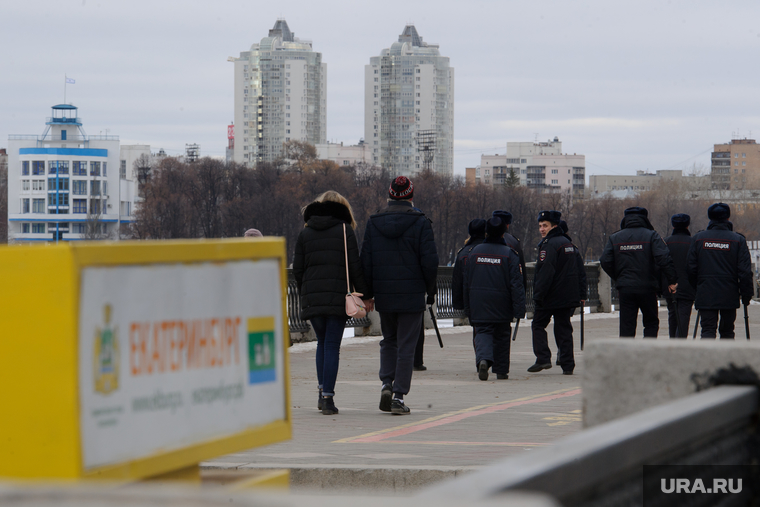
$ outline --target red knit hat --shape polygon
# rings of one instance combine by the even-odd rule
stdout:
[[[411,180],[404,176],[399,176],[394,179],[389,188],[389,197],[394,200],[411,199],[413,198],[413,192],[414,188]]]

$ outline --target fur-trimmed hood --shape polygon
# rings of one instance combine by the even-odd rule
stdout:
[[[352,221],[351,213],[347,207],[340,203],[329,201],[323,202],[313,202],[306,207],[304,211],[304,222],[310,227],[321,230],[331,227],[341,222],[351,225]]]

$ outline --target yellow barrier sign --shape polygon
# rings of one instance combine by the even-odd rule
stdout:
[[[290,436],[288,383],[285,251],[282,239],[193,241],[102,244],[74,244],[46,247],[9,247],[0,249],[0,273],[11,275],[0,291],[0,301],[20,311],[8,315],[11,331],[2,340],[10,343],[11,355],[0,355],[0,389],[9,390],[9,403],[2,410],[15,416],[0,421],[0,434],[10,445],[0,445],[0,477],[65,477],[144,478],[170,472],[216,456],[286,439]],[[11,303],[16,296],[33,293],[47,295],[37,306]],[[48,278],[37,276],[39,271],[58,273]],[[31,369],[37,370],[35,382],[28,383]]]

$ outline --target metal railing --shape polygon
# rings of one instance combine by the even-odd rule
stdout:
[[[758,392],[755,386],[720,386],[590,428],[526,455],[511,458],[447,483],[429,488],[419,495],[422,504],[432,503],[437,499],[460,499],[466,503],[488,498],[496,501],[501,493],[516,490],[530,490],[552,495],[565,506],[640,505],[645,491],[659,491],[660,484],[643,483],[643,465],[673,465],[686,467],[696,465],[747,465],[760,458],[760,448],[756,443]]]
[[[463,311],[453,308],[453,298],[452,287],[453,267],[439,266],[437,280],[436,309],[437,317],[443,319],[462,319],[466,317]],[[297,293],[296,283],[291,269],[288,269],[288,313],[290,333],[303,333],[309,331],[309,323],[301,319],[300,299]],[[587,277],[588,293],[587,307],[596,308],[600,304],[598,288],[599,278],[599,262],[585,264]],[[535,269],[535,263],[530,263],[526,266],[528,283],[526,294],[526,311],[531,314],[534,310],[532,281]],[[365,327],[370,326],[369,316],[362,319],[349,319],[345,327]]]

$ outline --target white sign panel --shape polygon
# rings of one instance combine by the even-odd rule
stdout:
[[[286,418],[280,269],[276,259],[219,263],[171,264],[84,268],[82,272],[79,329],[79,378],[81,433],[84,469],[124,462],[230,435]]]

